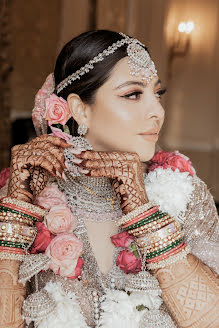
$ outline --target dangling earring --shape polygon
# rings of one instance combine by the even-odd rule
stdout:
[[[78,131],[77,131],[79,135],[78,137],[73,137],[73,146],[77,147],[75,148],[80,148],[86,150],[91,150],[93,149],[92,146],[86,138],[84,138],[84,137],[88,130],[88,127],[84,124],[78,126]]]

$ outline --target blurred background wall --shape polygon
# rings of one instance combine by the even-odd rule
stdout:
[[[209,186],[217,202],[219,202],[219,131],[218,127],[219,119],[219,88],[219,0],[89,0],[0,0],[0,109],[1,113],[0,128],[0,149],[1,153],[0,168],[7,167],[9,163],[11,145],[27,141],[33,134],[30,118],[34,100],[34,95],[43,83],[47,75],[53,71],[56,57],[64,44],[78,34],[87,30],[101,28],[122,31],[139,39],[147,45],[156,64],[161,80],[167,87],[168,91],[162,101],[166,111],[166,121],[161,138],[160,145],[163,149],[172,150],[177,149],[190,157],[199,175]],[[181,21],[194,21],[194,29],[190,34],[180,33],[177,28]]]

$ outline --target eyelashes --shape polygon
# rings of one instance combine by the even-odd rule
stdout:
[[[132,92],[131,92],[123,96],[122,97],[122,98],[126,98],[132,100],[137,100],[139,99],[141,94],[143,94],[143,92],[141,91],[134,91]],[[167,89],[165,88],[158,90],[155,94],[156,97],[160,99],[161,99],[162,95],[164,95],[166,93]]]

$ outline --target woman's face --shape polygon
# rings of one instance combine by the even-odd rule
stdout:
[[[139,77],[130,75],[130,70],[128,62],[128,57],[125,57],[116,64],[109,79],[97,90],[95,102],[91,107],[89,118],[89,128],[86,137],[92,145],[94,150],[101,151],[105,151],[136,152],[139,156],[142,162],[147,161],[153,157],[155,150],[155,145],[158,139],[159,133],[164,120],[164,110],[160,103],[160,97],[159,90],[162,94],[159,78],[155,76],[148,85]]]

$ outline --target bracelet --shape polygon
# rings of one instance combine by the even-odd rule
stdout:
[[[140,227],[144,225],[148,224],[165,216],[167,216],[167,213],[162,213],[164,212],[157,211],[157,212],[153,214],[147,218],[140,221],[134,224],[127,228],[123,229],[125,231],[130,229],[132,230]]]
[[[159,235],[157,234],[157,230],[155,233],[145,235],[140,237],[136,239],[136,241],[139,247],[146,247],[149,249],[160,247],[159,245],[162,244],[164,244],[164,246],[167,246],[163,243],[167,243],[171,241],[175,241],[174,238],[175,238],[180,234],[178,233],[182,234],[182,232],[177,230],[176,230],[171,233],[173,234]]]
[[[131,230],[128,231],[128,233],[132,234],[137,237],[137,236],[141,236],[147,233],[151,233],[152,232],[157,231],[157,229],[161,228],[166,225],[173,222],[176,222],[172,217],[168,216],[169,217],[164,217],[157,220],[158,221],[153,221],[153,223],[150,223],[140,227],[140,228],[135,229]]]
[[[173,248],[183,242],[183,238],[180,238],[180,239],[174,242],[170,245],[169,245],[162,249],[158,251],[152,252],[147,252],[150,254],[146,255],[146,259],[149,259],[154,258],[158,255],[160,255],[167,252],[169,250]]]
[[[28,211],[34,216],[44,217],[46,211],[38,206],[28,203],[24,201],[15,199],[16,198],[7,197],[3,197],[0,201],[2,204],[13,205],[14,205],[15,209],[17,207],[19,207],[19,210],[23,211],[27,210]]]
[[[24,243],[32,243],[32,240],[33,242],[35,238],[28,237],[22,236],[17,235],[17,236],[6,233],[1,233],[0,240],[3,241],[13,242]]]
[[[9,247],[3,246],[0,246],[0,254],[3,253],[18,254],[24,254],[25,256],[26,252],[24,249]]]
[[[148,210],[152,207],[155,206],[150,202],[147,203],[138,207],[134,210],[126,215],[122,216],[123,217],[119,219],[116,224],[118,226],[122,225],[132,219],[139,215]]]
[[[37,231],[36,228],[32,227],[25,226],[18,223],[13,224],[15,223],[0,222],[0,236],[7,233],[7,234],[11,234],[16,236],[19,235],[26,237],[35,237]]]
[[[14,209],[11,209],[11,208],[0,205],[0,213],[2,213],[3,217],[5,212],[7,216],[8,214],[9,216],[9,213],[13,214],[13,217],[20,217],[18,218],[23,217],[28,218],[34,221],[34,222],[39,220],[37,218],[28,214],[21,212],[18,211]]]
[[[188,245],[183,242],[174,248],[165,253],[158,256],[152,259],[148,259],[147,262],[148,263],[154,263],[159,262],[159,261],[169,257],[171,255],[173,255],[177,253],[183,249]]]
[[[147,211],[139,215],[128,222],[122,226],[122,229],[126,228],[131,225],[138,222],[143,219],[147,218],[158,211],[158,206],[154,207],[153,207]]]
[[[14,260],[18,261],[23,262],[26,256],[27,255],[21,254],[7,253],[7,252],[5,253],[1,252],[0,255],[0,260]]]
[[[0,240],[0,246],[4,246],[9,247],[18,248],[22,249],[27,248],[29,247],[29,243],[23,243],[23,244],[18,242],[6,241],[4,241]]]
[[[164,260],[157,263],[153,263],[147,264],[147,269],[149,270],[153,270],[161,268],[164,268],[177,262],[187,257],[187,256],[191,251],[190,245],[189,247],[188,245],[184,248],[186,249],[181,250],[181,252],[175,255],[171,256],[167,259]]]
[[[29,226],[33,226],[34,225],[34,221],[31,219],[27,218],[23,218],[19,215],[15,214],[17,216],[14,216],[14,214],[10,212],[0,212],[0,221],[2,222],[6,222],[10,221],[16,224],[16,223],[20,223],[25,224]]]
[[[165,237],[166,240],[162,239],[154,243],[147,249],[147,253],[152,253],[160,250],[178,240],[183,237],[183,235],[182,231],[179,231],[177,232],[171,236],[169,236],[168,241]]]

